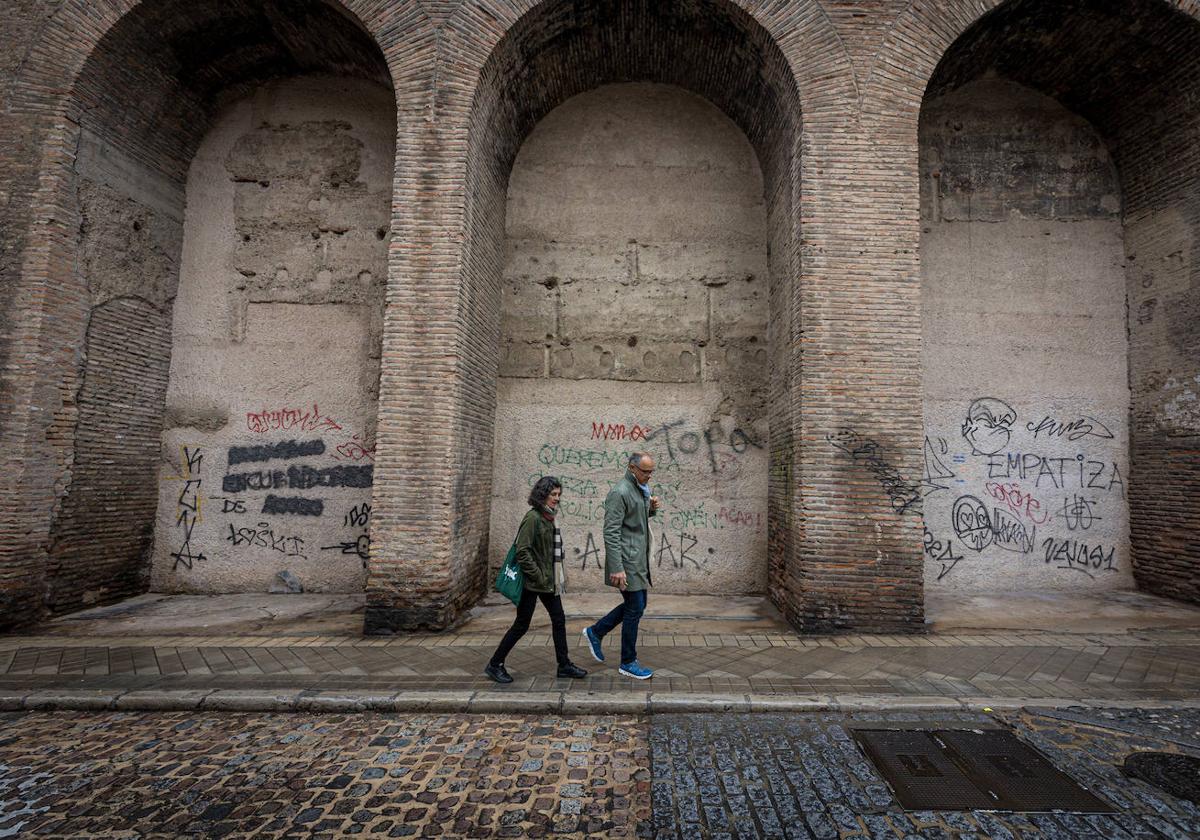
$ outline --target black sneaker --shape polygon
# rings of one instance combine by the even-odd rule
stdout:
[[[579,679],[586,677],[588,672],[584,669],[572,663],[568,663],[557,667],[557,677]]]
[[[504,684],[508,684],[513,682],[513,677],[508,673],[503,664],[493,664],[489,663],[484,670],[485,675],[497,683]]]

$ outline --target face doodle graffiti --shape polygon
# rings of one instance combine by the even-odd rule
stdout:
[[[993,534],[991,519],[986,505],[976,497],[968,495],[961,497],[955,502],[952,513],[952,525],[961,542],[973,551],[980,552],[992,542]]]
[[[973,401],[968,408],[966,419],[962,427],[962,436],[971,446],[971,455],[994,455],[1008,446],[1011,437],[1012,427],[1017,417],[1016,412],[1006,403],[994,397],[983,397]]]

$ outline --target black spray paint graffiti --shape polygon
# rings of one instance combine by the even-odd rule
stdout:
[[[1056,563],[1058,568],[1079,571],[1094,579],[1096,571],[1117,571],[1114,559],[1115,547],[1104,548],[1101,544],[1090,545],[1071,539],[1046,538],[1042,544],[1046,564]]]
[[[310,489],[314,487],[343,487],[362,488],[371,487],[373,483],[373,466],[338,466],[322,469],[315,469],[306,465],[288,467],[287,471],[279,470],[232,474],[224,475],[221,489],[226,493],[239,493],[256,490],[287,489]]]
[[[949,489],[948,481],[954,480],[956,476],[954,472],[942,462],[930,439],[926,436],[924,446],[924,467],[922,477],[922,483],[926,497],[937,491]],[[948,454],[948,443],[940,437],[938,447],[942,456]]]
[[[924,529],[924,549],[926,555],[938,561],[941,565],[941,570],[937,578],[939,581],[946,577],[963,558],[962,556],[954,553],[952,540],[947,539],[944,544],[933,535],[926,525]]]
[[[587,532],[585,546],[582,552],[581,564],[580,568],[582,572],[588,569],[589,561],[596,569],[604,569],[604,559],[592,533]],[[580,553],[580,549],[575,549],[576,553]]]
[[[267,495],[260,513],[273,515],[292,514],[304,516],[322,516],[324,509],[324,502],[319,499],[310,499],[302,497],[280,497],[272,495]]]
[[[269,549],[291,557],[307,558],[303,552],[304,546],[304,541],[301,537],[280,535],[275,533],[270,524],[266,522],[260,522],[254,527],[246,527],[236,528],[230,523],[227,539],[235,547],[259,547]]]
[[[369,558],[370,542],[370,538],[368,534],[363,534],[351,541],[344,541],[336,545],[320,547],[322,551],[331,550],[337,550],[344,555],[356,555],[364,562],[364,566]]]
[[[321,551],[335,550],[344,555],[357,555],[362,561],[365,569],[369,558],[370,546],[370,534],[365,530],[369,525],[371,513],[371,507],[367,502],[353,507],[345,515],[343,521],[344,526],[365,529],[355,539],[343,541],[335,545],[321,547]]]
[[[969,549],[980,552],[991,543],[994,536],[991,521],[987,507],[981,500],[973,496],[967,495],[959,498],[955,503],[952,510],[952,525],[961,542]]]
[[[992,544],[1003,550],[1018,553],[1031,553],[1036,541],[1036,526],[1023,523],[1010,512],[998,507],[992,508],[991,513],[983,501],[973,495],[963,495],[954,503],[951,516],[952,525],[961,542],[969,549],[979,553]]]
[[[1088,499],[1076,494],[1063,498],[1063,506],[1057,516],[1065,521],[1069,531],[1088,530],[1094,523],[1102,518],[1095,513],[1096,499]]]
[[[698,543],[698,539],[695,535],[682,532],[678,534],[678,554],[676,554],[674,545],[665,531],[661,531],[659,541],[659,546],[656,556],[656,568],[662,568],[665,560],[668,568],[683,569],[690,563],[698,570],[703,570],[707,559],[700,555],[698,559],[694,551]],[[715,549],[709,548],[707,554],[713,554]]]
[[[1012,427],[1017,417],[1016,412],[1005,402],[993,397],[983,397],[973,401],[968,408],[966,418],[961,430],[963,438],[971,445],[971,455],[994,455],[1007,447],[1011,436]]]
[[[893,510],[902,515],[910,512],[921,513],[923,496],[919,485],[904,478],[898,470],[887,462],[881,447],[876,441],[863,437],[853,430],[843,429],[825,437],[833,446],[847,454],[855,464],[861,463],[877,479],[889,498]]]
[[[1054,420],[1050,416],[1046,416],[1036,424],[1031,422],[1026,424],[1026,428],[1033,433],[1035,439],[1043,434],[1048,438],[1064,438],[1069,441],[1075,441],[1081,438],[1089,436],[1102,439],[1113,439],[1114,435],[1106,426],[1099,421],[1087,416],[1080,417],[1068,423]]]
[[[1085,489],[1103,490],[1110,493],[1115,486],[1119,488],[1121,498],[1125,498],[1125,487],[1119,466],[1115,462],[1090,459],[1082,454],[1072,457],[1049,457],[1033,453],[1007,453],[1003,455],[993,454],[988,459],[988,478],[1018,478],[1022,480],[1033,479],[1035,489],[1045,480],[1056,489],[1064,489],[1072,485]]]
[[[1000,549],[1023,554],[1032,552],[1036,542],[1036,525],[1026,525],[1011,513],[1001,508],[995,507],[993,511],[993,545]]]
[[[184,469],[178,479],[184,482],[177,503],[178,514],[175,527],[183,527],[183,540],[178,550],[170,554],[173,560],[173,571],[181,565],[190,570],[195,562],[207,560],[203,553],[194,553],[190,543],[195,525],[201,518],[201,504],[200,489],[202,482],[200,472],[203,456],[199,448],[184,447],[182,451]]]
[[[697,570],[704,570],[708,558],[696,550],[699,543],[698,537],[691,533],[679,532],[677,542],[672,539],[665,530],[660,530],[657,550],[651,545],[656,568],[685,569],[689,564]],[[587,532],[584,549],[574,548],[575,553],[580,555],[580,570],[585,571],[589,568],[603,570],[605,565],[602,544],[597,541],[592,532]],[[707,555],[715,554],[715,550],[711,547],[706,550]]]
[[[366,527],[369,523],[371,508],[370,504],[362,503],[351,508],[344,518],[344,525],[358,527]]]
[[[694,454],[704,445],[711,473],[718,473],[728,464],[732,456],[718,451],[718,447],[728,446],[735,455],[741,455],[750,448],[763,449],[762,444],[756,441],[743,429],[733,428],[726,438],[721,424],[715,423],[702,431],[687,431],[672,437],[672,431],[685,424],[683,419],[664,425],[643,435],[646,442],[662,437],[665,443],[668,461],[676,461],[676,451],[686,455]]]
[[[213,501],[220,501],[222,506],[219,513],[228,514],[242,514],[247,513],[246,501],[238,499],[231,499],[221,496],[210,496],[209,499]]]
[[[294,439],[273,444],[228,448],[228,462],[230,466],[247,462],[263,462],[274,459],[287,460],[301,457],[321,455],[325,452],[325,445],[321,439],[298,443]]]

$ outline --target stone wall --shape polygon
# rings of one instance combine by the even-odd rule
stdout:
[[[766,214],[758,162],[743,133],[711,104],[685,91],[662,85],[609,85],[573,98],[549,114],[529,136],[514,165],[509,187],[491,533],[492,567],[501,563],[526,505],[529,488],[542,474],[557,475],[565,484],[560,522],[575,592],[603,588],[603,498],[625,472],[628,453],[645,449],[658,461],[652,485],[664,504],[654,527],[653,562],[656,590],[697,594],[765,593],[766,586],[768,287]]]
[[[389,90],[371,82],[322,76],[272,83],[224,112],[197,151],[189,175],[180,283],[174,309],[173,350],[168,391],[152,582],[156,591],[211,592],[268,591],[286,570],[308,591],[362,591],[367,558],[393,145],[394,111]]]
[[[1128,526],[1129,463],[1127,350],[1120,189],[1107,147],[1093,127],[1052,100],[1009,81],[975,81],[925,104],[921,123],[923,351],[926,431],[923,480],[927,585],[958,591],[1122,588],[1132,586]]]

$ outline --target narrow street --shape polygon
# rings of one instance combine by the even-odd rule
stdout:
[[[593,716],[234,713],[6,712],[0,719],[0,837],[500,837],[579,836],[681,838],[1101,838],[1188,838],[1200,836],[1200,808],[1122,775],[1119,764],[1132,751],[1200,749],[1200,714],[1193,710],[1034,709],[1000,714],[943,712]],[[1113,808],[1113,814],[1020,814],[985,811],[905,811],[850,734],[855,728],[1005,729],[1013,732]]]

